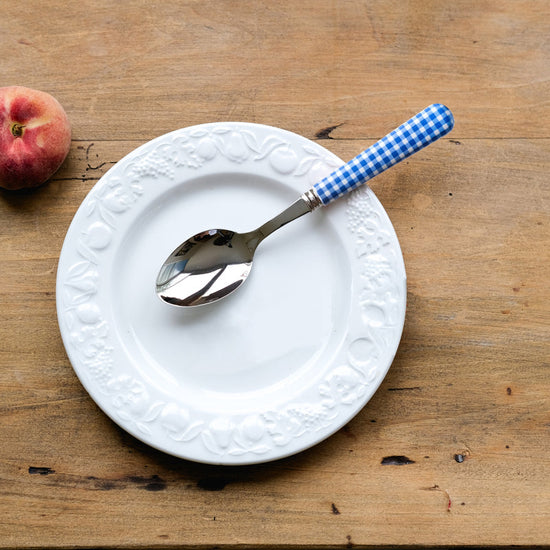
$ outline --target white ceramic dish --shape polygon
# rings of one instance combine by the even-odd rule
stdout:
[[[279,459],[310,447],[334,433],[360,411],[380,385],[394,357],[403,329],[406,295],[405,271],[398,240],[384,209],[367,186],[284,227],[259,247],[251,276],[241,289],[218,303],[196,308],[177,308],[163,303],[155,294],[155,277],[164,259],[183,239],[209,227],[228,227],[240,232],[254,228],[284,208],[314,183],[343,163],[334,154],[301,136],[277,128],[247,123],[214,123],[177,130],[145,144],[117,163],[91,190],[74,217],[63,246],[57,274],[57,311],[62,338],[75,372],[95,402],[123,429],[155,448],[185,459],[214,464],[249,464]]]

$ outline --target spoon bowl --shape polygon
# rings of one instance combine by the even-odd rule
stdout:
[[[223,229],[212,229],[198,233],[179,246],[169,257],[163,265],[157,279],[156,290],[160,297],[168,303],[181,306],[203,305],[222,298],[238,288],[246,279],[251,269],[254,250],[248,245],[246,235]]]

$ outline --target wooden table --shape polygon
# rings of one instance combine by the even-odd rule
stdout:
[[[5,548],[167,548],[361,548],[386,546],[550,546],[550,80],[550,3],[546,0],[427,0],[175,1],[31,0],[24,3],[3,1],[0,23],[1,85],[18,84],[49,91],[64,105],[73,126],[73,140],[68,160],[48,184],[31,193],[0,193],[0,547]],[[156,451],[130,437],[100,411],[76,378],[61,342],[55,311],[56,267],[65,233],[80,203],[105,171],[135,147],[171,130],[204,122],[238,120],[275,125],[317,141],[344,159],[351,157],[431,102],[446,103],[457,119],[454,133],[371,183],[390,216],[401,243],[408,272],[408,307],[403,338],[392,368],[374,398],[348,425],[320,445],[290,458],[251,467],[216,467],[187,462]]]

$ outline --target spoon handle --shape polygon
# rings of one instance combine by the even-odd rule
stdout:
[[[447,107],[441,104],[432,104],[345,164],[313,186],[322,204],[325,205],[354,189],[370,179],[450,132],[454,125],[453,115]]]

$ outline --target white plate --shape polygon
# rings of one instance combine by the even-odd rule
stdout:
[[[214,464],[248,464],[273,460],[299,452],[323,440],[348,422],[368,401],[382,381],[394,357],[403,329],[406,295],[405,269],[398,240],[384,209],[367,186],[286,226],[259,246],[249,280],[237,291],[218,303],[186,310],[165,304],[155,295],[154,282],[162,262],[179,243],[201,230],[219,227],[245,231],[257,227],[295,200],[303,192],[342,163],[333,153],[300,136],[277,128],[247,123],[212,123],[171,132],[140,147],[116,164],[92,189],[77,212],[67,234],[59,261],[57,281],[57,310],[63,342],[75,371],[94,401],[123,429],[155,448],[185,459]]]

